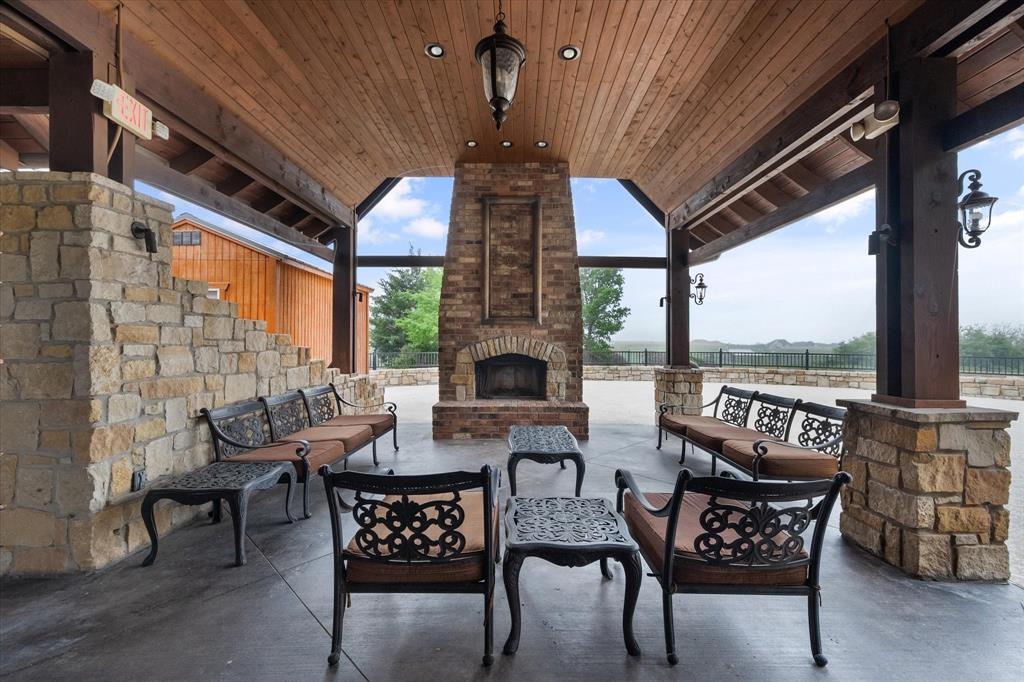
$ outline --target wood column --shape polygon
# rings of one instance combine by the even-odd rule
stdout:
[[[102,114],[102,101],[90,94],[89,90],[94,79],[107,80],[107,64],[91,52],[59,52],[50,54],[49,67],[49,82],[50,170],[66,172],[93,172],[107,176],[108,121]]]
[[[333,273],[332,358],[330,366],[349,374],[355,372],[355,338],[356,254],[356,232],[354,228],[339,225],[335,230]]]
[[[668,230],[667,241],[667,300],[668,304],[667,323],[667,365],[671,367],[690,367],[689,297],[690,293],[690,274],[688,261],[689,247],[689,233],[684,229]]]
[[[878,379],[875,400],[910,407],[961,407],[966,404],[959,399],[959,330],[957,278],[957,154],[944,151],[941,133],[943,125],[956,115],[956,60],[952,58],[909,59],[895,74],[894,86],[901,106],[899,127],[888,133],[877,184],[878,219],[893,226],[895,245],[883,245],[877,258],[876,274],[877,278]]]

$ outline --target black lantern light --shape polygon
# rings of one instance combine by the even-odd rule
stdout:
[[[703,274],[698,273],[695,278],[691,279],[690,283],[695,285],[695,292],[689,294],[689,297],[694,300],[696,305],[702,305],[705,299],[707,287],[705,283]]]
[[[507,112],[515,96],[520,69],[525,62],[526,52],[522,43],[507,34],[507,28],[504,22],[505,15],[499,0],[499,8],[493,29],[495,33],[480,40],[475,47],[475,56],[482,69],[485,98],[488,100],[498,131],[507,116]]]
[[[974,248],[980,245],[980,237],[987,230],[991,223],[992,207],[998,199],[981,191],[980,171],[971,169],[961,174],[958,179],[958,194],[964,194],[964,179],[968,178],[970,182],[968,186],[969,191],[958,202],[960,217],[958,224],[959,230],[958,239],[960,244],[966,248]]]

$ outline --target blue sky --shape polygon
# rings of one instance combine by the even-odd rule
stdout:
[[[700,267],[709,285],[706,305],[691,308],[692,337],[736,343],[757,343],[783,337],[791,341],[838,341],[874,329],[874,259],[866,255],[867,236],[874,228],[874,195],[871,191],[724,254],[719,260]],[[960,318],[962,324],[1024,324],[1024,130],[1024,125],[960,153],[959,169],[979,168],[986,191],[999,197],[991,227],[977,250],[960,249]],[[449,178],[406,178],[360,222],[358,249],[362,255],[406,254],[410,247],[427,255],[444,255],[453,181]],[[664,231],[615,180],[575,178],[572,185],[579,250],[584,255],[664,255]],[[665,289],[663,271],[627,270],[624,298],[632,313],[616,340],[662,342],[665,312],[657,304]],[[269,238],[160,191],[142,186],[142,190],[160,197],[204,219],[244,231],[249,237],[266,242]],[[359,271],[359,281],[374,288],[387,271],[368,267]],[[286,246],[300,260],[326,266],[321,260]]]

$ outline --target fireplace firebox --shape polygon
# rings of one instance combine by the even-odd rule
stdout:
[[[542,400],[546,398],[547,371],[547,362],[519,354],[508,353],[475,362],[476,394],[477,399],[519,399]]]

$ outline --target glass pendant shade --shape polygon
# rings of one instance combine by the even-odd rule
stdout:
[[[481,66],[485,97],[490,105],[493,117],[499,130],[515,97],[520,69],[525,62],[525,49],[521,43],[507,34],[504,22],[500,20],[494,24],[494,34],[483,38],[477,45],[475,51],[477,61]]]

